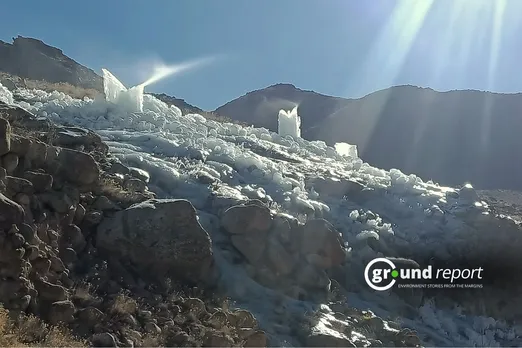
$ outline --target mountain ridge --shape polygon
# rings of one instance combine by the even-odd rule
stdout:
[[[516,148],[522,147],[522,142],[517,135],[522,128],[519,112],[522,108],[521,93],[502,93],[465,90],[439,92],[429,88],[407,85],[397,86],[371,93],[361,98],[351,99],[327,96],[288,87],[280,87],[257,90],[240,97],[216,109],[216,113],[277,132],[277,113],[279,109],[290,109],[297,105],[301,121],[302,137],[309,140],[321,140],[332,146],[339,141],[357,145],[362,159],[374,166],[385,169],[397,168],[406,173],[414,173],[425,179],[430,179],[451,186],[460,185],[467,181],[483,189],[522,189],[522,166],[512,162],[510,154]]]
[[[504,93],[474,90],[437,91],[431,88],[408,85],[395,86],[370,93],[360,98],[346,98],[318,93],[311,90],[302,89],[291,83],[277,83],[267,87],[249,92],[209,112],[188,103],[183,99],[170,96],[164,93],[149,93],[168,104],[177,106],[185,113],[199,113],[216,120],[237,122],[265,128],[277,132],[277,114],[280,109],[291,109],[297,105],[301,121],[301,135],[308,140],[320,140],[332,146],[338,142],[345,142],[359,146],[359,154],[363,160],[377,167],[385,169],[397,168],[406,173],[414,173],[425,179],[432,179],[443,184],[453,186],[469,182],[482,189],[511,189],[522,190],[522,165],[512,161],[510,154],[517,148],[522,147],[522,141],[517,135],[522,126],[517,110],[522,110],[521,93]],[[103,93],[103,83],[99,75],[65,55],[62,50],[48,45],[40,40],[19,36],[10,44],[0,41],[0,71],[28,78],[67,83],[84,88],[93,88]]]

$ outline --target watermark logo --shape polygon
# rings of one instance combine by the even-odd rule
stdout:
[[[385,291],[390,289],[395,286],[402,288],[483,288],[481,281],[483,276],[483,268],[481,267],[471,269],[469,268],[436,268],[431,265],[424,268],[413,267],[407,265],[396,265],[392,260],[385,258],[376,258],[369,262],[364,271],[365,280],[369,287],[377,291]]]

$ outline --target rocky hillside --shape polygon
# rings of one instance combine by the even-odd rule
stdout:
[[[148,189],[149,174],[143,170],[124,165],[109,153],[108,147],[99,136],[87,129],[57,125],[46,119],[38,118],[21,108],[0,103],[0,305],[0,346],[157,346],[264,347],[270,339],[250,312],[228,304],[224,294],[216,287],[220,272],[216,267],[212,238],[200,223],[193,205],[185,199],[158,199]],[[278,216],[260,201],[253,200],[227,209],[222,216],[223,239],[219,241],[237,263],[243,263],[253,279],[280,294],[281,304],[285,295],[301,300],[336,301],[336,315],[330,318],[319,312],[291,318],[285,308],[277,307],[278,327],[305,346],[336,346],[375,345],[418,346],[419,340],[415,333],[392,322],[386,322],[369,312],[348,307],[343,288],[329,277],[326,271],[344,262],[345,253],[339,234],[331,224],[320,218],[303,224],[282,215]],[[323,329],[324,319],[338,324],[336,330],[363,332],[364,340],[355,341]]]
[[[86,90],[91,90],[84,94],[92,98],[95,91],[103,94],[103,79],[96,72],[82,65],[65,55],[62,50],[46,44],[40,40],[20,36],[14,38],[12,44],[0,41],[0,82],[8,88],[15,84],[16,87],[35,88],[52,91],[57,90],[78,97],[73,87],[77,87]],[[185,113],[194,113],[205,114],[203,110],[187,103],[182,99],[177,98],[164,94],[151,94],[170,105],[176,105]]]
[[[266,346],[264,333],[256,330],[256,320],[247,311],[228,311],[225,302],[190,286],[206,283],[199,280],[204,276],[209,277],[213,264],[210,238],[197,222],[194,209],[188,201],[180,200],[159,201],[147,188],[146,177],[142,171],[127,167],[111,159],[107,147],[97,135],[85,129],[59,126],[37,119],[22,109],[0,104],[0,275],[0,346],[20,345],[76,346],[89,345],[108,347],[125,346],[169,346],[204,345],[213,346],[233,345]],[[173,227],[181,232],[175,235],[162,232]],[[149,246],[151,254],[141,253],[145,245]],[[170,249],[169,245],[185,245]],[[154,223],[157,229],[147,229]]]
[[[395,168],[407,173],[414,173],[427,180],[431,179],[446,185],[459,185],[465,182],[472,182],[474,186],[485,189],[507,189],[522,190],[522,163],[513,160],[510,155],[514,149],[522,147],[522,138],[517,135],[522,127],[520,112],[522,108],[522,96],[518,94],[500,94],[477,91],[462,91],[438,92],[430,89],[407,86],[395,87],[370,94],[360,99],[346,99],[322,95],[311,91],[305,91],[288,84],[280,84],[251,92],[216,109],[216,113],[243,122],[277,131],[277,111],[282,108],[290,109],[297,105],[302,122],[302,136],[310,140],[322,140],[331,145],[337,142],[346,142],[358,145],[360,157],[376,167],[388,169]]]
[[[57,83],[61,82],[88,89],[92,89],[103,92],[103,82],[101,77],[96,74],[93,70],[87,68],[68,57],[59,49],[47,45],[40,40],[18,36],[14,39],[12,44],[0,41],[0,71],[24,78],[46,81],[50,83]]]

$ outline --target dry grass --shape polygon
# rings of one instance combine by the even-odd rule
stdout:
[[[138,304],[135,299],[132,298],[124,294],[119,294],[117,296],[112,304],[111,309],[110,309],[112,313],[117,314],[135,314],[138,309]]]
[[[18,88],[35,89],[42,90],[47,92],[51,92],[55,91],[62,92],[74,98],[78,99],[82,99],[86,97],[93,99],[98,95],[102,94],[101,92],[94,89],[88,89],[71,85],[71,84],[63,82],[55,83],[39,80],[27,79],[1,72],[0,73],[0,80],[4,79],[8,79]]]
[[[70,331],[64,328],[50,326],[34,316],[22,316],[16,320],[10,319],[8,311],[0,307],[0,347],[32,347],[36,346],[43,347],[88,347],[86,342],[73,336]]]
[[[148,199],[153,198],[153,194],[148,192],[142,193],[136,192],[132,192],[126,189],[118,182],[114,179],[108,176],[103,176],[100,180],[99,190],[101,195],[104,195],[110,199],[110,200],[119,204],[124,208],[136,203],[139,203],[143,201]]]
[[[44,81],[28,80],[26,78],[25,82],[26,88],[31,89],[39,89],[47,92],[51,92],[55,91],[62,92],[76,99],[82,99],[86,97],[93,99],[97,96],[103,94],[98,91],[93,89],[87,89],[80,87],[74,86],[68,83],[61,82],[57,83],[52,83]]]

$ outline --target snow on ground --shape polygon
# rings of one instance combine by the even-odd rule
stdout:
[[[465,248],[465,242],[457,244],[459,227],[463,223],[455,213],[470,211],[480,215],[486,212],[487,206],[480,202],[471,186],[458,190],[423,181],[415,175],[407,175],[396,169],[387,171],[372,167],[355,156],[355,151],[339,151],[320,141],[307,141],[299,137],[282,136],[262,128],[245,127],[235,124],[216,122],[195,114],[183,115],[177,107],[171,107],[149,95],[143,95],[142,112],[127,112],[128,108],[102,100],[78,100],[58,92],[49,93],[37,90],[18,90],[14,103],[40,116],[47,117],[58,123],[68,123],[96,130],[108,143],[112,153],[124,163],[147,171],[150,175],[149,187],[161,197],[187,198],[199,211],[202,224],[212,234],[215,244],[220,240],[216,231],[217,219],[212,213],[248,198],[262,199],[276,209],[303,219],[305,215],[326,217],[341,231],[348,244],[355,246],[360,239],[371,238],[380,239],[391,250],[410,249],[444,259],[449,258],[456,245]],[[504,322],[489,318],[461,316],[458,311],[441,310],[426,302],[416,320],[400,319],[406,325],[419,331],[427,344],[468,346],[499,345],[502,337],[510,338],[522,333],[510,331]],[[227,263],[217,247],[216,257],[225,274],[222,282],[234,300],[256,314],[275,342],[293,345],[292,336],[273,326],[278,320],[277,295],[247,278],[239,267]],[[384,294],[377,294],[350,294],[351,305],[372,310],[383,318],[396,315],[393,304],[400,299]],[[285,299],[286,313],[298,315],[310,310],[313,304]],[[381,256],[369,248],[354,248],[351,257],[362,261]],[[356,192],[353,200],[346,200],[339,194],[348,183],[365,189]],[[12,94],[0,85],[0,100],[13,103]],[[202,175],[218,184],[202,183],[199,179]],[[210,208],[208,198],[212,192],[218,192]]]

